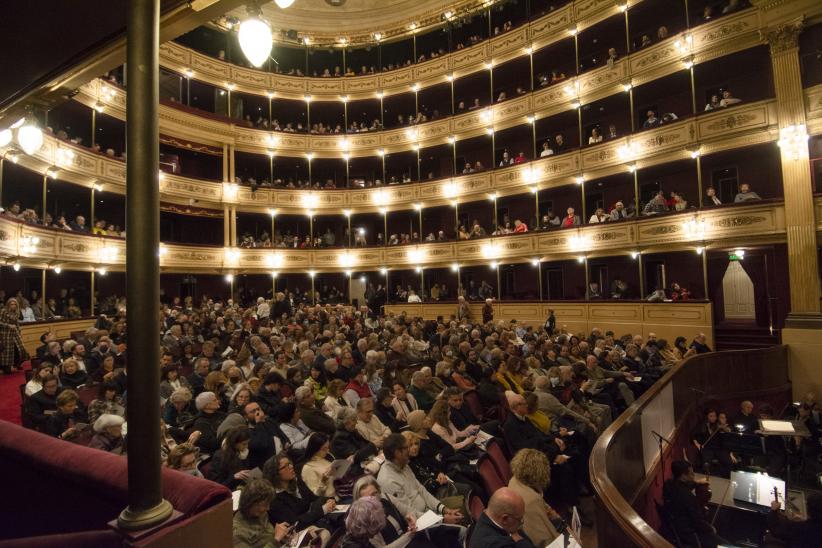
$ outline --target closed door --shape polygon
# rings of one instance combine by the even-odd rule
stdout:
[[[724,310],[726,319],[736,319],[755,320],[755,310],[754,287],[753,283],[751,279],[738,261],[731,261],[726,270],[723,280]]]

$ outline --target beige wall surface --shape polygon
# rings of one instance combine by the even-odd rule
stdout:
[[[605,331],[612,329],[617,337],[627,334],[640,334],[646,337],[652,332],[659,338],[665,338],[672,344],[676,337],[682,335],[690,340],[699,333],[705,333],[709,345],[713,346],[713,332],[711,303],[703,302],[679,303],[610,302],[605,301],[583,302],[556,301],[552,302],[498,302],[494,304],[494,320],[514,320],[527,325],[542,326],[548,316],[548,310],[554,310],[558,328],[563,327],[571,333],[589,333],[595,326]],[[426,319],[436,319],[440,314],[446,318],[456,313],[456,303],[438,304],[434,303],[406,304],[385,305],[386,314],[406,312],[409,316],[420,316]],[[474,322],[481,322],[482,303],[471,303]]]

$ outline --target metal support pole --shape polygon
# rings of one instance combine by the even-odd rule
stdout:
[[[501,268],[499,264],[498,263],[496,267],[497,289],[497,302],[501,301],[501,279],[500,268]]]
[[[95,190],[94,186],[91,187],[90,206],[90,219],[89,226],[93,232],[95,224]]]
[[[634,187],[634,205],[635,211],[634,216],[639,217],[640,200],[638,178],[638,170],[634,169],[633,175]]]
[[[538,274],[539,292],[538,290],[539,300],[542,301],[543,299],[543,292],[542,269],[542,262],[540,259],[537,266],[538,270]]]
[[[420,292],[419,296],[421,300],[423,300],[423,296],[425,293],[425,289],[424,280],[425,282],[424,273],[424,268],[420,268]]]
[[[45,215],[47,206],[47,193],[48,175],[44,175],[42,185],[42,208],[41,215],[44,219]]]
[[[91,110],[91,141],[89,146],[94,147],[96,140],[96,119],[97,111],[94,107]]]
[[[419,240],[422,244],[424,238],[423,233],[423,218],[422,207],[420,207],[419,212]]]
[[[588,259],[586,255],[583,262],[585,270],[585,300],[589,300],[589,294],[590,276],[588,264]]]
[[[95,272],[93,269],[90,273],[90,302],[89,300],[90,308],[90,316],[94,316],[95,302]]]
[[[692,109],[692,113],[696,116],[697,112],[696,94],[695,83],[694,66],[692,65],[689,70],[691,89]]]
[[[311,282],[312,305],[316,305],[316,298],[315,285],[314,276],[310,276]]]
[[[707,300],[708,298],[708,276],[707,253],[707,247],[705,247],[703,242],[703,249],[701,254],[702,258],[703,289],[703,298]],[[766,263],[767,266],[767,260]]]
[[[629,95],[629,108],[631,124],[631,132],[634,133],[636,129],[636,122],[634,100],[634,92],[633,87],[628,91]]]
[[[640,252],[637,257],[638,269],[639,277],[639,281],[640,299],[645,299],[646,293],[645,288],[644,271],[642,262],[642,255]]]
[[[457,296],[459,296],[462,294],[461,273],[461,268],[458,264],[456,269],[457,281]]]
[[[388,244],[389,236],[388,238],[387,221],[387,211],[383,213],[384,223],[384,245],[387,246]]]
[[[532,131],[532,160],[538,159],[537,141],[536,132],[536,119],[534,116],[534,121],[531,125]]]
[[[631,53],[630,31],[629,18],[628,8],[624,12],[625,27],[626,45],[626,54]]]
[[[41,270],[41,318],[45,319],[46,315],[45,313],[46,311],[46,269]]]
[[[158,116],[159,94],[159,0],[130,0],[127,9],[127,74],[129,90],[127,105],[127,209],[127,318],[130,346],[127,377],[129,429],[128,482],[128,505],[118,517],[118,525],[125,530],[140,530],[162,523],[172,514],[172,505],[162,497],[160,455],[156,448],[160,433],[160,408],[155,404],[160,382],[158,333],[160,328],[157,310],[160,296],[159,271],[159,131]]]
[[[308,214],[309,218],[309,227],[310,245],[313,246],[314,239],[313,214],[314,213]]]
[[[349,215],[347,216],[348,236],[348,247],[351,248],[352,246],[352,229],[351,216]]]
[[[2,195],[3,191],[3,187],[4,171],[5,158],[0,158],[0,205],[4,204],[3,203]]]
[[[697,181],[698,189],[697,207],[702,210],[703,204],[703,178],[701,166],[701,154],[696,159]]]
[[[582,213],[581,224],[585,224],[586,214],[586,199],[584,187],[585,185],[584,179],[580,185],[582,205],[581,210],[582,208]]]

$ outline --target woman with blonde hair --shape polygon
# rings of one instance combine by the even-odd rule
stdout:
[[[205,377],[203,392],[212,392],[217,395],[220,401],[220,410],[227,411],[229,402],[226,397],[225,390],[228,381],[224,374],[220,371],[212,371]]]
[[[561,520],[560,516],[546,503],[543,497],[543,491],[548,487],[550,480],[550,464],[545,454],[535,449],[526,448],[517,452],[511,462],[511,467],[513,476],[507,486],[521,496],[524,502],[525,512],[523,519],[523,530],[535,546],[543,546],[553,541],[559,534],[551,520]]]
[[[333,379],[328,384],[326,390],[326,396],[323,402],[323,412],[335,419],[340,409],[345,408],[351,408],[346,399],[342,397],[342,394],[345,390],[346,386],[346,382],[341,379]]]
[[[450,407],[445,399],[439,399],[434,404],[429,414],[429,418],[432,424],[431,431],[449,444],[456,451],[472,445],[476,439],[476,434],[478,427],[473,425],[463,430],[458,430],[450,418]]]

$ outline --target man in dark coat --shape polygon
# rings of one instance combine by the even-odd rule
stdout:
[[[481,515],[470,537],[469,548],[534,548],[533,543],[522,530],[525,512],[525,505],[521,496],[507,486],[497,490],[491,497],[487,508]]]

